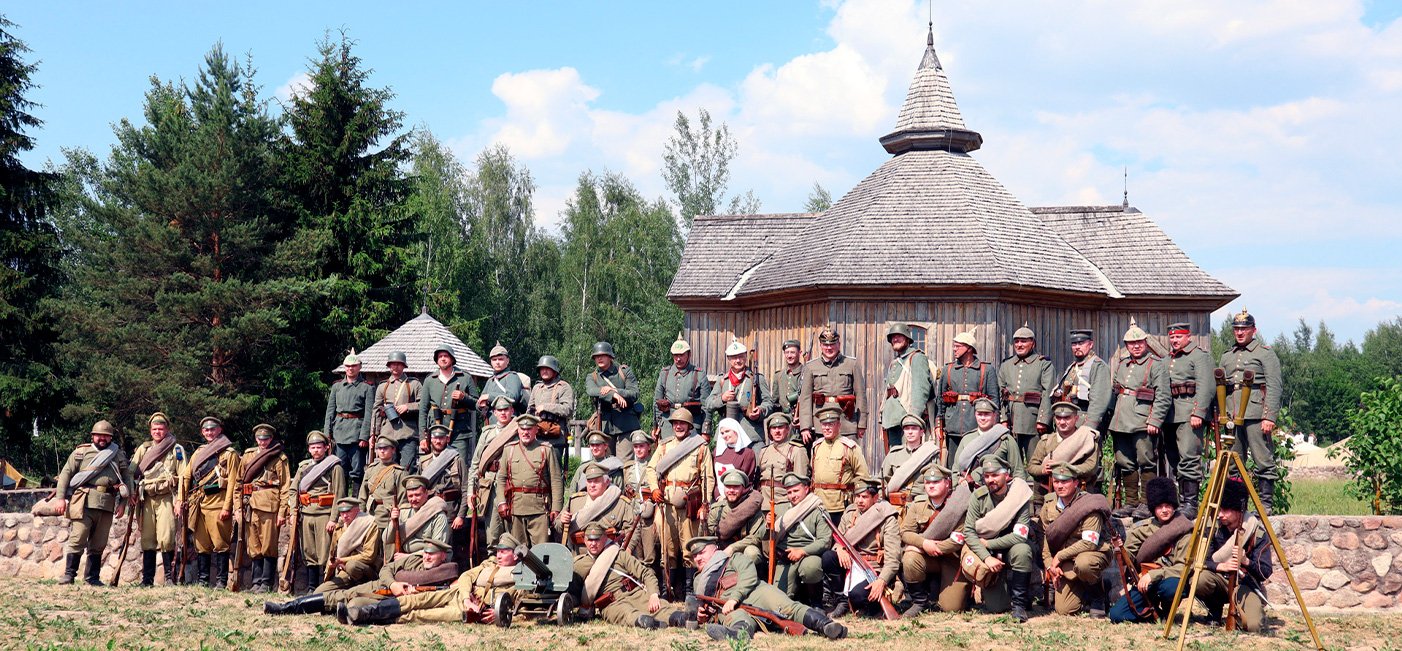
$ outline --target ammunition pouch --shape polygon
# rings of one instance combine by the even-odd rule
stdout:
[[[888,493],[888,502],[892,505],[898,507],[906,505],[909,500],[909,496],[907,491],[897,491],[895,492]]]
[[[1194,380],[1182,383],[1170,384],[1170,392],[1172,397],[1191,397],[1197,394],[1197,384]]]
[[[335,494],[315,494],[303,493],[298,495],[298,501],[301,506],[315,506],[327,508],[333,505],[335,498]]]

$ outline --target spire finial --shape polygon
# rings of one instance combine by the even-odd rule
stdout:
[[[1123,208],[1128,209],[1130,205],[1128,199],[1127,165],[1123,169],[1123,202],[1122,204]]]

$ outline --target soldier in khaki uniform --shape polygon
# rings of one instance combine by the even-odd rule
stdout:
[[[69,456],[57,478],[57,494],[62,496],[60,505],[70,521],[70,530],[66,545],[65,572],[60,583],[69,584],[74,582],[82,555],[85,550],[88,557],[84,580],[92,586],[101,586],[100,575],[102,556],[107,544],[114,517],[121,518],[135,495],[132,477],[126,456],[114,442],[114,428],[108,421],[102,420],[94,424],[90,432],[91,443],[79,445]]]
[[[288,501],[289,508],[298,509],[298,538],[299,548],[306,575],[305,585],[310,589],[322,581],[330,543],[328,529],[334,502],[345,494],[347,487],[344,471],[334,455],[330,455],[329,439],[320,431],[311,431],[305,440],[310,458],[301,461],[291,484],[293,488]]]
[[[419,450],[420,429],[418,421],[422,387],[421,381],[404,373],[407,366],[407,356],[401,351],[390,352],[386,366],[390,369],[391,375],[375,387],[372,432],[375,439],[393,441],[396,449],[396,463],[407,471],[413,471]]]
[[[585,389],[599,417],[599,429],[610,437],[613,453],[622,458],[629,456],[631,444],[631,434],[641,428],[640,415],[644,409],[638,402],[640,394],[638,381],[635,375],[627,366],[616,363],[613,346],[609,342],[600,341],[593,346],[592,355],[596,368],[586,376]]]
[[[447,589],[423,592],[413,592],[367,604],[347,606],[345,619],[350,623],[358,625],[405,623],[411,622],[489,624],[494,623],[493,607],[499,596],[504,594],[513,599],[519,598],[513,574],[521,554],[518,550],[519,544],[510,534],[503,534],[494,547],[494,556],[459,576]]]
[[[1040,511],[1040,519],[1045,531],[1041,552],[1043,565],[1055,591],[1054,606],[1057,614],[1074,615],[1087,608],[1093,617],[1103,618],[1105,614],[1105,598],[1100,575],[1109,564],[1107,523],[1109,515],[1109,504],[1103,496],[1087,493],[1081,489],[1076,471],[1067,463],[1057,463],[1052,468],[1051,473],[1054,496],[1048,496]]]
[[[847,628],[832,619],[820,609],[807,606],[792,599],[771,584],[763,581],[753,560],[745,554],[731,555],[720,549],[713,537],[698,536],[688,540],[686,546],[695,567],[695,576],[692,586],[694,593],[721,600],[724,604],[711,622],[706,625],[705,632],[714,640],[727,640],[752,639],[759,628],[759,623],[751,614],[737,607],[741,604],[767,610],[781,617],[800,623],[809,630],[823,635],[829,639],[841,639],[847,636]]]
[[[982,485],[982,478],[977,465],[983,457],[990,454],[997,456],[1003,465],[1011,469],[1013,476],[1024,480],[1028,479],[1020,447],[1008,429],[997,421],[997,407],[990,399],[980,398],[974,405],[976,428],[963,435],[953,457],[952,470],[959,476],[975,485]]]
[[[851,505],[844,511],[837,528],[853,549],[849,549],[838,543],[823,554],[822,562],[827,581],[825,596],[835,600],[827,610],[833,618],[840,617],[849,611],[870,616],[882,616],[880,601],[894,583],[900,569],[901,544],[898,509],[881,498],[882,481],[875,477],[863,477]],[[855,568],[859,562],[852,556],[853,551],[866,561],[876,575],[874,581]],[[850,590],[844,595],[843,587],[849,570],[855,573]]]
[[[907,415],[902,418],[900,444],[890,449],[881,465],[880,476],[886,486],[886,498],[893,506],[901,507],[922,492],[917,488],[912,491],[912,486],[917,486],[925,468],[938,464],[938,444],[934,441],[926,442],[924,422],[918,415]]]
[[[248,511],[243,542],[247,556],[251,559],[252,586],[249,592],[264,593],[272,591],[277,573],[279,531],[286,524],[292,492],[292,480],[287,455],[282,451],[283,445],[274,439],[277,431],[270,424],[259,424],[254,427],[256,446],[245,451],[241,459],[240,495]]]
[[[730,554],[745,553],[758,562],[762,555],[760,546],[766,535],[766,522],[760,493],[750,489],[748,474],[732,468],[721,477],[721,496],[709,506],[707,521],[707,530],[714,533],[721,548]]]
[[[409,475],[402,480],[401,487],[404,501],[390,511],[391,528],[383,533],[386,559],[397,559],[416,547],[416,543],[426,540],[448,540],[451,530],[445,502],[440,498],[431,494],[428,480],[420,475]]]
[[[264,602],[264,613],[272,615],[303,614],[328,614],[345,612],[345,605],[367,605],[390,597],[407,595],[424,586],[445,586],[455,580],[459,574],[457,565],[448,561],[449,546],[447,542],[429,539],[416,542],[413,551],[383,565],[374,579],[345,589],[332,590],[325,593],[312,593],[283,603]]]
[[[1220,367],[1224,370],[1227,383],[1227,405],[1233,416],[1238,408],[1245,383],[1244,373],[1249,370],[1254,373],[1247,407],[1244,416],[1244,427],[1239,429],[1234,450],[1246,460],[1248,452],[1255,465],[1253,473],[1254,484],[1264,505],[1268,510],[1273,508],[1274,483],[1277,477],[1273,435],[1280,410],[1283,387],[1280,362],[1275,352],[1257,337],[1255,318],[1244,309],[1232,321],[1234,343],[1222,354]]]
[[[554,356],[544,355],[537,362],[538,381],[531,385],[528,412],[540,418],[540,440],[549,443],[554,449],[562,468],[566,467],[566,456],[568,448],[569,422],[575,411],[575,395],[572,386],[559,378],[560,364]]]
[[[200,421],[201,433],[206,442],[194,451],[190,463],[185,466],[178,509],[188,509],[187,525],[193,533],[196,549],[196,580],[212,587],[223,588],[227,582],[229,551],[240,471],[240,456],[229,439],[223,435],[222,422],[217,418],[209,416]]]
[[[156,566],[156,552],[160,551],[165,584],[173,586],[175,575],[175,542],[184,532],[178,531],[175,515],[175,496],[178,491],[182,466],[187,458],[186,452],[170,432],[168,416],[161,412],[156,412],[149,417],[148,424],[151,440],[142,443],[135,451],[132,458],[133,478],[137,484],[140,503],[140,543],[142,551],[142,586],[153,586]]]
[[[825,509],[834,520],[839,519],[850,502],[857,478],[869,476],[865,457],[853,438],[840,435],[842,423],[842,410],[831,403],[818,411],[816,417],[821,426],[822,438],[813,446],[810,464],[815,492],[823,502]]]
[[[811,480],[805,475],[790,473],[783,478],[786,501],[777,504],[779,512],[774,529],[767,534],[775,538],[777,559],[769,560],[777,563],[775,570],[775,586],[805,604],[815,608],[831,600],[824,597],[825,578],[822,566],[822,553],[834,545],[830,520],[821,500],[812,490]],[[768,542],[764,540],[766,554]]]
[[[923,491],[907,505],[901,518],[900,535],[902,545],[901,564],[902,580],[911,599],[911,605],[902,615],[907,618],[914,617],[928,609],[931,595],[935,595],[939,610],[946,612],[957,612],[966,609],[972,586],[959,570],[959,554],[965,539],[962,529],[965,504],[954,504],[951,499],[953,474],[948,468],[934,464],[925,469],[922,479]]]
[[[1179,511],[1179,500],[1174,482],[1166,477],[1157,477],[1146,485],[1146,502],[1150,507],[1154,517],[1135,524],[1125,536],[1124,549],[1133,560],[1139,575],[1138,585],[1125,587],[1125,594],[1115,601],[1108,614],[1111,622],[1139,621],[1146,608],[1156,608],[1160,618],[1165,616],[1177,591],[1178,585],[1187,562],[1187,549],[1191,541],[1192,521]]]
[[[608,437],[598,430],[587,433],[585,443],[589,450],[591,462],[604,470],[611,484],[622,487],[622,476],[623,461],[609,452]],[[584,490],[585,479],[582,473],[585,464],[581,464],[576,470],[573,477],[565,484],[566,492],[576,492]]]
[[[762,446],[764,439],[764,419],[774,408],[773,399],[767,381],[747,364],[749,348],[741,342],[733,338],[725,349],[728,368],[726,372],[717,378],[707,394],[704,407],[709,411],[737,421],[751,440]]]
[[[840,351],[840,337],[833,325],[828,325],[819,333],[820,356],[804,364],[801,380],[799,427],[805,441],[815,441],[814,433],[817,427],[816,411],[835,401],[841,420],[841,435],[862,437],[865,433],[866,395],[866,376],[860,363]]]
[[[1098,469],[1101,450],[1097,443],[1099,433],[1085,425],[1077,425],[1081,415],[1080,409],[1073,402],[1059,402],[1052,406],[1054,431],[1041,438],[1028,461],[1027,472],[1034,481],[1038,500],[1051,492],[1051,465],[1060,462],[1069,464],[1077,475],[1083,487],[1094,487],[1099,481]]]
[[[477,487],[467,493],[468,509],[474,513],[478,521],[477,528],[483,527],[482,522],[485,518],[485,538],[477,538],[482,542],[497,540],[506,529],[506,522],[498,510],[495,486],[501,463],[500,453],[493,459],[484,459],[486,451],[493,446],[497,438],[512,425],[514,410],[508,398],[494,401],[489,424],[483,427],[468,467],[468,485]],[[478,531],[471,531],[469,535],[478,536]]]
[[[1014,354],[1004,359],[999,367],[997,377],[1002,403],[1001,422],[1013,432],[1019,444],[1024,458],[1030,458],[1039,437],[1051,431],[1051,410],[1054,373],[1052,361],[1036,351],[1035,333],[1025,324],[1013,333]]]
[[[924,352],[914,347],[914,339],[909,325],[904,323],[891,323],[885,336],[892,348],[894,357],[885,375],[885,397],[881,411],[881,426],[885,430],[887,447],[891,448],[899,444],[902,438],[904,421],[907,416],[922,417],[926,412],[934,382],[928,358]]]
[[[383,439],[377,441],[375,451],[376,459],[366,470],[365,480],[359,487],[358,498],[364,506],[364,510],[375,518],[376,524],[381,530],[388,530],[390,522],[390,511],[403,500],[402,480],[407,476],[404,470],[395,462],[397,450],[393,441]]]
[[[1191,325],[1187,323],[1176,323],[1169,326],[1168,335],[1171,348],[1168,361],[1169,390],[1172,400],[1166,429],[1172,433],[1175,442],[1164,441],[1164,447],[1169,467],[1173,469],[1182,498],[1182,507],[1189,518],[1195,517],[1200,484],[1203,477],[1202,462],[1203,433],[1215,396],[1214,366],[1209,353],[1193,342]]]
[[[792,420],[788,414],[781,411],[770,415],[766,420],[766,428],[768,435],[768,443],[759,453],[756,466],[756,473],[759,478],[758,484],[762,494],[762,510],[769,512],[771,502],[781,503],[785,501],[782,483],[783,477],[792,472],[807,477],[809,473],[809,462],[808,451],[801,445],[791,440],[793,435]]]
[[[674,590],[683,586],[685,557],[682,542],[701,533],[709,511],[707,498],[715,493],[715,475],[712,454],[703,437],[696,433],[690,410],[676,408],[669,418],[673,435],[659,444],[648,465],[646,473],[646,486],[651,499],[660,511],[658,525],[663,570],[670,573],[669,584]]]
[[[663,425],[674,408],[685,408],[692,412],[694,421],[708,423],[707,412],[703,412],[703,402],[708,398],[711,388],[705,373],[692,363],[692,351],[688,342],[683,339],[679,333],[677,340],[672,343],[670,350],[673,362],[660,369],[654,390],[653,431],[654,437],[660,434]]]
[[[324,430],[333,441],[335,455],[340,458],[352,487],[359,485],[364,475],[366,451],[370,444],[372,419],[374,414],[375,388],[360,376],[361,364],[357,356],[353,352],[344,358],[345,377],[330,387],[324,420]]]
[[[961,553],[961,571],[974,583],[983,588],[984,607],[990,612],[1001,612],[1011,607],[1011,617],[1018,623],[1026,622],[1030,600],[1029,585],[1034,566],[1033,550],[1030,541],[1033,508],[1031,488],[1024,481],[1011,476],[1011,471],[997,456],[989,455],[983,458],[980,466],[985,484],[976,489],[971,496],[964,523],[965,548]]]
[[[652,458],[655,442],[646,431],[635,432],[632,439],[633,446],[632,458],[625,460],[622,472],[623,483],[621,488],[624,496],[639,519],[636,532],[627,550],[650,567],[656,569],[658,558],[658,532],[655,520],[656,504],[650,500],[646,483],[647,479],[647,468]]]
[[[430,450],[419,457],[418,467],[423,478],[428,482],[430,494],[443,500],[445,504],[445,513],[449,519],[451,528],[454,532],[462,531],[467,521],[467,502],[463,494],[463,488],[468,476],[468,470],[461,457],[447,447],[451,438],[451,433],[446,426],[436,425],[429,429]]]
[[[1224,484],[1218,517],[1219,525],[1210,543],[1204,571],[1197,574],[1197,597],[1206,606],[1211,620],[1219,619],[1228,599],[1234,600],[1238,606],[1240,628],[1247,632],[1259,632],[1265,621],[1265,583],[1273,573],[1272,545],[1261,522],[1248,512],[1248,490],[1243,482],[1233,479]],[[1230,591],[1230,575],[1240,572],[1234,595]]]
[[[555,456],[549,448],[537,441],[538,419],[530,414],[523,414],[516,418],[518,440],[506,445],[502,453],[500,470],[496,476],[495,499],[504,524],[515,538],[528,547],[550,541],[550,522],[554,520],[563,506],[563,477]]]
[[[601,523],[595,522],[586,526],[581,533],[583,543],[574,558],[573,568],[576,579],[581,588],[581,612],[595,613],[608,623],[651,630],[664,628],[668,626],[685,627],[688,617],[684,607],[661,600],[657,577],[647,565],[617,545]]]
[[[332,526],[330,548],[331,552],[328,560],[325,580],[311,592],[326,593],[334,590],[345,589],[373,579],[383,564],[383,549],[381,532],[370,515],[362,512],[360,499],[347,497],[338,500],[336,506],[339,516]]]
[[[585,488],[571,495],[564,509],[553,522],[563,544],[575,551],[583,544],[583,529],[592,524],[600,524],[612,539],[620,543],[634,528],[635,513],[633,502],[623,497],[623,493],[611,480],[610,474],[599,464],[591,461],[583,464],[580,469]]]
[[[1124,337],[1127,353],[1118,359],[1112,387],[1113,399],[1113,414],[1110,425],[1115,452],[1116,481],[1122,486],[1123,496],[1116,516],[1123,517],[1133,512],[1139,519],[1149,515],[1143,504],[1140,487],[1157,476],[1159,438],[1172,401],[1169,394],[1168,365],[1150,351],[1147,334],[1132,321]]]
[[[793,429],[797,431],[802,409],[799,404],[801,392],[803,363],[800,341],[793,339],[783,341],[781,347],[785,366],[773,373],[771,384],[777,411],[788,415]],[[799,436],[794,442],[807,448],[811,443],[811,436]]]
[[[952,345],[954,361],[947,364],[935,385],[936,417],[935,427],[937,438],[944,432],[947,448],[952,450],[958,447],[962,435],[974,429],[974,404],[981,399],[989,399],[997,408],[997,370],[977,357],[977,343],[972,332],[962,332],[955,335]]]

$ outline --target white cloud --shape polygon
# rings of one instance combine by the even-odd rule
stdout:
[[[296,73],[274,91],[275,98],[281,103],[286,104],[291,100],[294,95],[303,95],[308,92],[313,88],[313,84],[308,74],[305,71]]]
[[[1301,318],[1312,327],[1322,320],[1344,339],[1351,339],[1360,344],[1364,332],[1378,323],[1402,315],[1402,301],[1380,295],[1379,290],[1402,286],[1402,269],[1377,270],[1330,267],[1308,267],[1268,265],[1226,269],[1220,271],[1221,278],[1242,293],[1243,297],[1213,314],[1213,324],[1219,323],[1241,308],[1248,308],[1257,318],[1258,326],[1270,339],[1293,330]]]
[[[535,70],[500,75],[493,82],[492,91],[506,106],[506,116],[498,124],[490,141],[503,143],[519,156],[528,159],[557,155],[565,152],[586,121],[581,119],[589,103],[599,96],[601,92],[584,83],[576,69],[566,67],[552,70]]]

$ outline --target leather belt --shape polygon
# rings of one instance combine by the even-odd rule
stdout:
[[[360,412],[337,412],[336,416],[340,418],[351,419],[361,419],[364,415]]]
[[[511,493],[544,494],[548,493],[548,488],[544,487],[531,487],[511,486]]]
[[[310,506],[314,505],[322,507],[330,507],[334,502],[335,497],[334,494],[319,494],[301,493],[298,497],[299,504],[303,506]]]
[[[841,490],[845,491],[852,490],[855,485],[851,483],[814,483],[813,485],[815,489],[834,490]]]

